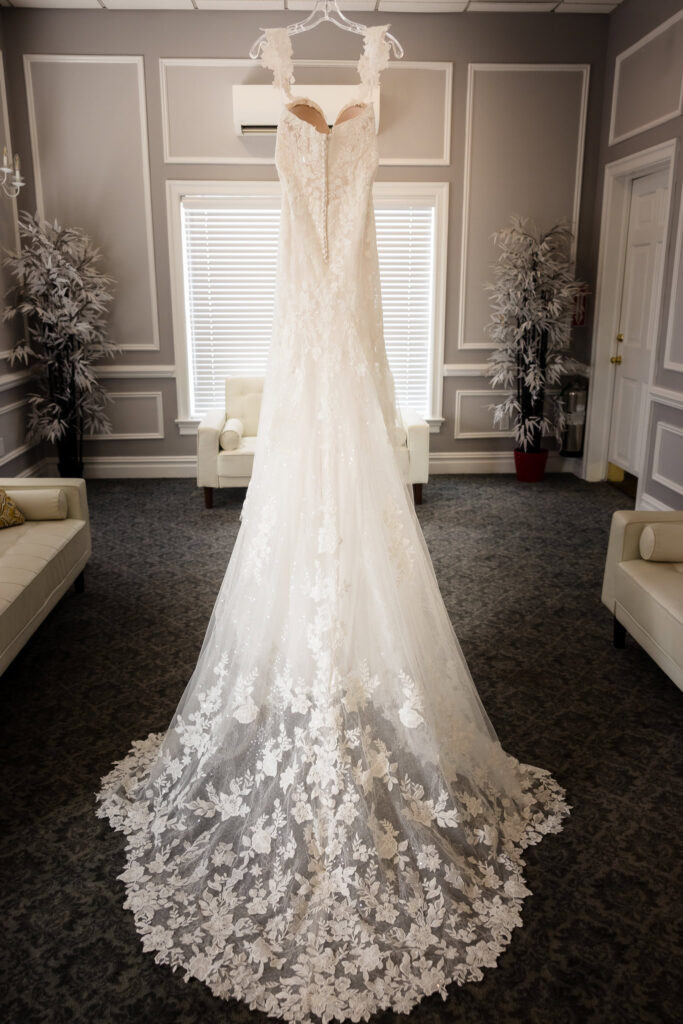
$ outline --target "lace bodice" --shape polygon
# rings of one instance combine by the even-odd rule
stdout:
[[[311,97],[293,95],[291,87],[294,83],[291,40],[286,28],[265,29],[267,40],[262,55],[262,63],[273,71],[274,83],[289,101],[283,108],[278,128],[275,161],[292,220],[305,235],[309,224],[313,227],[324,264],[333,261],[338,274],[347,260],[352,264],[359,259],[367,225],[365,217],[374,176],[378,163],[374,109],[370,98],[379,81],[380,72],[388,64],[390,47],[385,35],[390,25],[369,27],[364,33],[364,49],[357,66],[360,80],[356,93],[340,112],[334,125],[328,131],[324,111]],[[301,118],[291,108],[303,104],[311,107],[319,113],[323,130]],[[347,110],[359,106],[359,112],[344,120],[340,120]]]

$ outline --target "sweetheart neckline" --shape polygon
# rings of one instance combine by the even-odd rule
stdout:
[[[343,106],[337,115],[337,119],[329,130],[325,132],[320,131],[312,122],[307,121],[294,112],[291,107],[299,105],[303,105],[310,106],[318,111],[325,120],[325,114],[321,107],[310,97],[298,97],[291,103],[284,105],[284,109],[288,112],[298,121],[311,128],[318,134],[322,136],[331,136],[337,128],[360,119],[367,110],[372,107],[372,101],[360,103],[356,101],[351,101]],[[362,109],[355,116],[344,121],[339,122],[339,117],[344,111],[353,106],[360,106]]]

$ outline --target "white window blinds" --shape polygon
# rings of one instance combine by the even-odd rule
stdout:
[[[225,376],[265,374],[273,320],[279,225],[279,201],[275,199],[194,196],[183,198],[181,207],[184,289],[190,387],[191,415],[197,417],[223,404]],[[434,209],[432,203],[384,203],[377,204],[375,211],[382,294],[385,341],[399,404],[412,407],[424,415],[429,415],[430,361],[433,339]]]

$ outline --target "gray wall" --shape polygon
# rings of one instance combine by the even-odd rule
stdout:
[[[34,446],[28,446],[25,429],[28,385],[26,368],[16,363],[12,367],[7,356],[21,326],[15,321],[10,323],[0,320],[0,476],[14,476],[28,471],[38,461],[39,449]],[[0,248],[14,250],[17,246],[17,203],[0,192]],[[0,67],[0,115],[0,155],[4,146],[11,152],[14,139],[7,123],[4,100],[6,93],[2,71]],[[11,284],[11,278],[6,268],[0,265],[0,291],[3,296]],[[0,51],[5,64],[7,59],[3,27],[0,22]],[[25,165],[21,170],[26,173]]]
[[[651,127],[646,126],[668,115],[680,102],[683,67],[683,18],[622,61],[617,83],[613,138],[610,145],[610,129],[617,57],[683,10],[681,0],[626,0],[610,17],[603,126],[600,150],[600,193],[605,165],[670,140],[676,140],[677,146],[671,193],[671,220],[663,273],[662,309],[655,348],[652,386],[648,389],[647,434],[645,440],[645,463],[639,500],[643,507],[683,508],[683,279],[683,223],[681,219],[683,196],[683,115],[679,114]],[[597,252],[599,242],[599,215],[595,220],[594,246]]]
[[[160,58],[244,58],[263,24],[287,24],[292,15],[206,12],[133,12],[2,9],[2,18],[14,146],[20,151],[29,183],[20,198],[21,208],[36,209],[35,171],[41,172],[46,215],[62,217],[87,228],[115,266],[119,283],[112,323],[128,348],[117,359],[120,374],[107,380],[110,390],[128,395],[117,406],[117,434],[133,434],[133,438],[88,442],[89,473],[191,473],[196,440],[177,431],[165,185],[167,179],[276,178],[274,164],[164,163]],[[487,353],[482,327],[487,313],[482,287],[494,254],[488,235],[512,211],[540,219],[542,225],[559,216],[571,217],[577,182],[581,178],[577,272],[593,288],[596,268],[597,203],[609,20],[605,15],[366,15],[365,22],[381,24],[388,20],[404,48],[406,61],[453,61],[453,80],[450,163],[446,165],[381,165],[377,180],[447,180],[450,186],[443,425],[430,441],[441,469],[512,468],[512,459],[496,460],[495,452],[510,453],[510,438],[487,437],[481,409],[489,402],[483,368]],[[74,102],[50,111],[50,78],[39,61],[30,64],[36,127],[31,140],[24,63],[24,54],[142,56],[145,116],[140,118],[136,63],[64,64],[59,95],[71,95]],[[358,60],[358,38],[323,26],[296,39],[295,58]],[[468,98],[469,64],[588,65],[591,73],[584,136],[580,118],[580,70],[481,68],[472,74],[473,94]],[[89,88],[101,89],[103,118],[86,117]],[[591,310],[586,327],[575,331],[578,355],[588,357]],[[454,437],[457,394],[461,416]],[[37,168],[30,163],[37,146],[40,159]]]

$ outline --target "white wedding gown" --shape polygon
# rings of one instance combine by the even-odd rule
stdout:
[[[366,29],[359,66],[360,86],[348,118],[327,131],[322,110],[308,97],[320,129],[293,112],[291,42],[285,28],[269,29],[262,59],[286,97],[277,131],[276,162],[283,196],[276,315],[260,417],[257,451],[238,533],[197,664],[168,730],[139,741],[102,781],[97,813],[127,835],[126,900],[145,949],[224,999],[235,998],[287,1022],[362,1020],[386,1006],[403,1013],[435,990],[447,997],[447,984],[481,980],[522,922],[524,847],[561,828],[570,809],[561,786],[546,770],[522,763],[504,751],[481,703],[448,616],[395,450],[400,429],[384,344],[372,188],[378,160],[374,113],[369,96],[390,56],[385,25]]]

